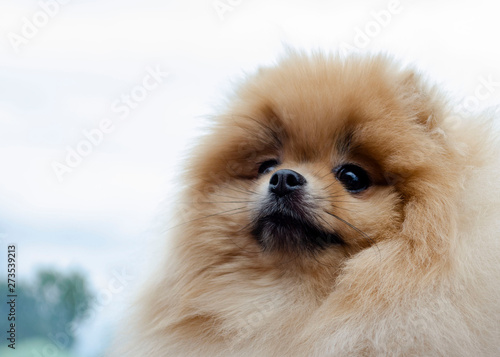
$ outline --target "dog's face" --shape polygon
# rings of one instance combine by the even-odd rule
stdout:
[[[421,195],[425,196],[430,186],[448,180],[449,167],[440,161],[440,139],[430,134],[435,124],[430,114],[438,111],[420,89],[418,81],[412,73],[400,71],[382,58],[344,63],[322,59],[306,59],[299,56],[286,61],[276,68],[264,69],[242,87],[227,113],[220,116],[212,131],[198,149],[186,177],[190,185],[187,220],[196,233],[195,245],[200,254],[244,257],[257,265],[287,257],[295,263],[331,265],[359,251],[396,235],[404,229],[408,206]]]

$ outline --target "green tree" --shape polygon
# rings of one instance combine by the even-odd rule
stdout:
[[[89,307],[92,296],[88,283],[84,275],[78,272],[63,273],[53,269],[45,269],[38,272],[34,282],[29,285],[20,285],[16,287],[17,299],[16,310],[16,325],[18,326],[17,335],[19,341],[26,338],[36,337],[51,338],[51,336],[65,336],[60,341],[64,348],[70,348],[74,342],[74,327],[81,323],[84,316]],[[2,304],[2,310],[8,310],[8,304]],[[3,291],[7,291],[6,283],[0,286]],[[1,314],[6,317],[6,312]]]

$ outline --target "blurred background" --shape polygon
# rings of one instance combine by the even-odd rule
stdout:
[[[0,356],[60,356],[89,357],[102,356],[136,288],[147,276],[147,264],[169,223],[169,199],[177,193],[175,179],[186,152],[203,130],[211,114],[216,113],[235,84],[261,65],[271,65],[290,47],[307,51],[320,50],[342,54],[389,52],[406,64],[414,64],[454,99],[456,115],[488,108],[500,103],[500,62],[498,4],[493,1],[339,1],[189,0],[185,1],[139,0],[18,0],[0,2],[0,336]],[[7,245],[16,244],[16,350],[8,348]]]

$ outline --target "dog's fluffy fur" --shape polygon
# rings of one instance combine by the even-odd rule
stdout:
[[[500,229],[499,152],[492,123],[485,115],[470,118],[452,113],[441,94],[426,85],[415,71],[403,69],[385,56],[342,59],[331,56],[290,54],[275,67],[261,69],[242,86],[193,153],[183,177],[186,187],[178,205],[179,224],[169,231],[173,243],[156,276],[151,276],[129,325],[134,333],[115,344],[114,353],[120,356],[500,356]],[[307,182],[299,201],[282,203],[293,221],[313,226],[309,231],[283,221],[264,232],[255,228],[269,199],[270,178],[280,169],[289,169],[301,174]],[[348,191],[339,178],[337,168],[348,163],[364,168],[370,177],[371,186],[358,192]],[[274,160],[267,169],[259,173],[260,164]]]

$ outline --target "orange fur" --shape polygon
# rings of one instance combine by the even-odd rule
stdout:
[[[276,67],[262,69],[241,86],[225,112],[217,117],[213,126],[198,145],[183,177],[186,187],[179,204],[179,225],[171,230],[172,248],[136,305],[131,325],[134,335],[116,343],[113,354],[122,356],[500,356],[500,299],[498,149],[486,118],[451,123],[443,97],[425,85],[416,73],[399,67],[385,57],[339,59],[334,57],[291,54]],[[270,174],[257,175],[259,163],[276,157],[280,161],[279,169],[292,169],[306,177],[309,199],[305,204],[318,226],[338,233],[346,243],[311,252],[265,250],[248,230],[267,190]],[[374,183],[365,191],[355,195],[347,192],[331,171],[341,163],[354,163],[366,169]]]

